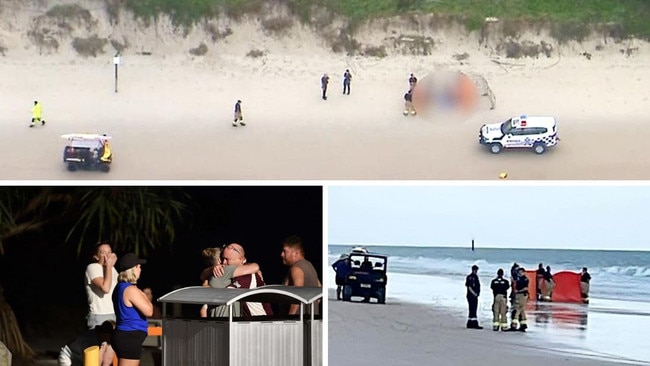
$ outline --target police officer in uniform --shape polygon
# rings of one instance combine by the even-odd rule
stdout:
[[[340,257],[337,261],[332,264],[332,267],[336,273],[335,280],[337,287],[336,292],[337,296],[337,300],[341,300],[341,293],[344,287],[347,276],[351,268],[349,255],[344,253]]]
[[[491,281],[491,287],[494,297],[493,308],[492,306],[493,314],[493,330],[498,331],[499,329],[504,330],[508,329],[507,308],[507,292],[510,287],[509,281],[503,277],[504,273],[503,269],[499,269],[497,272],[497,277]]]
[[[479,278],[477,274],[479,268],[476,264],[472,266],[472,271],[466,278],[465,285],[467,289],[467,293],[466,297],[468,302],[469,312],[467,324],[467,328],[476,329],[483,329],[478,322],[477,316],[478,298],[480,294],[480,283]]]
[[[523,267],[519,267],[518,272],[518,277],[516,281],[514,290],[515,292],[515,311],[509,331],[518,330],[522,332],[525,332],[527,328],[527,319],[525,309],[529,294],[528,290],[529,280],[525,273],[525,269]]]

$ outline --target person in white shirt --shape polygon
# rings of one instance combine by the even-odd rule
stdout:
[[[118,274],[114,267],[117,260],[116,254],[112,252],[111,245],[105,242],[101,242],[96,245],[96,250],[93,256],[94,262],[88,265],[85,272],[85,285],[89,306],[89,312],[87,318],[88,329],[92,329],[107,320],[116,320],[112,300],[112,293],[117,283]]]

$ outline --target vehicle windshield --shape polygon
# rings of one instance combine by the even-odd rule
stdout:
[[[363,271],[370,271],[375,270],[384,271],[386,268],[386,258],[382,256],[352,254],[351,256],[350,254],[351,266],[352,269],[357,269]]]
[[[501,124],[501,131],[504,135],[509,133],[512,129],[512,122],[511,124],[512,119],[509,119]]]

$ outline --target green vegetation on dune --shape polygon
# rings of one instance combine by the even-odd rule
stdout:
[[[260,0],[127,0],[126,6],[139,17],[146,19],[153,19],[162,13],[170,15],[176,25],[189,25],[194,24],[205,18],[221,14],[236,18],[246,14],[260,14],[268,4],[284,4],[297,16],[304,21],[309,21],[316,7],[325,8],[356,23],[368,19],[410,13],[433,13],[462,18],[469,29],[477,29],[487,16],[508,20],[518,20],[531,22],[548,21],[568,28],[585,27],[591,24],[616,23],[624,35],[631,35],[650,40],[650,0],[644,0],[278,0],[272,1]]]

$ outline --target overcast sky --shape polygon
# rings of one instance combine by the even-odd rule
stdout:
[[[328,244],[375,244],[434,246],[468,246],[474,237],[477,246],[503,248],[538,248],[650,250],[650,186],[604,186],[582,185],[564,186],[502,185],[480,186],[328,186]]]

